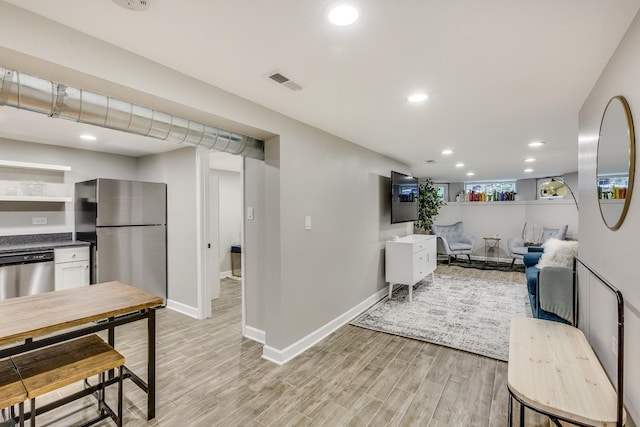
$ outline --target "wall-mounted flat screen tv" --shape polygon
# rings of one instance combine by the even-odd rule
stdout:
[[[418,221],[418,179],[395,171],[391,171],[391,224]]]

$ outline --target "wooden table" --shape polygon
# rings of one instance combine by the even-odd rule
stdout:
[[[147,319],[148,331],[148,378],[146,382],[128,369],[126,376],[148,394],[147,419],[155,418],[155,382],[156,378],[155,343],[155,310],[163,304],[162,298],[132,286],[117,282],[108,282],[89,286],[15,298],[0,301],[0,347],[0,359],[19,354],[104,330],[108,330],[108,343],[115,348],[115,327],[139,320]]]
[[[617,394],[582,331],[574,327],[556,322],[522,317],[516,317],[511,320],[508,370],[509,406],[509,426],[511,423],[512,397],[521,402],[520,425],[524,427],[524,407],[530,408],[545,415],[578,425],[593,426],[617,426]]]

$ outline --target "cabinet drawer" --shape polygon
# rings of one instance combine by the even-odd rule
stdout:
[[[414,280],[419,280],[427,274],[427,267],[430,255],[426,249],[421,251],[414,253],[413,260],[413,276]]]
[[[429,246],[430,240],[425,240],[413,244],[413,251],[414,253],[417,252],[427,249]]]
[[[56,248],[54,251],[54,259],[56,264],[60,263],[78,261],[89,261],[89,249],[88,245],[83,247]]]

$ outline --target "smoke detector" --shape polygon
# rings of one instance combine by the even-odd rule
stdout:
[[[139,11],[143,11],[147,9],[150,5],[150,0],[111,0],[116,4],[122,7],[130,10]]]

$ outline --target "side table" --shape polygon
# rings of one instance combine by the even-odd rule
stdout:
[[[493,253],[494,257],[499,254],[499,244],[501,239],[498,235],[491,237],[483,237],[485,246],[485,263],[488,263],[488,256],[490,252]]]

